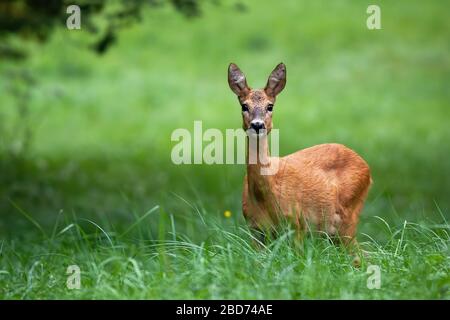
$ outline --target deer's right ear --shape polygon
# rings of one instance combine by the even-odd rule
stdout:
[[[228,82],[231,89],[234,93],[240,97],[244,97],[245,96],[249,93],[250,89],[247,84],[245,76],[236,64],[232,63],[229,65],[228,72]]]

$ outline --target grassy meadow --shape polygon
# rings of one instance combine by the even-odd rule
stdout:
[[[238,5],[237,1],[205,2],[202,17],[187,19],[166,6],[146,11],[142,21],[120,32],[117,43],[101,57],[88,49],[93,38],[85,32],[58,28],[46,44],[20,43],[32,54],[24,61],[0,61],[0,299],[418,299],[450,299],[449,223],[450,215],[450,90],[450,25],[444,1],[377,1],[381,8],[382,30],[366,29],[366,1],[249,1]],[[274,127],[280,129],[280,155],[324,142],[344,143],[362,155],[371,167],[374,183],[364,209],[358,231],[358,240],[368,253],[358,269],[346,251],[313,234],[300,246],[294,244],[292,231],[286,226],[275,240],[256,248],[241,213],[242,180],[245,173],[245,165],[176,165],[171,162],[171,132],[180,127],[192,131],[194,120],[202,120],[204,128],[241,128],[240,106],[227,84],[227,66],[231,61],[241,66],[251,87],[263,87],[271,70],[281,61],[287,65],[287,83],[274,108]],[[67,289],[67,267],[77,264],[81,271],[81,289]],[[367,286],[369,264],[381,267],[381,287],[371,291]]]

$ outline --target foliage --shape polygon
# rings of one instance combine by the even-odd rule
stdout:
[[[101,33],[100,37],[92,47],[99,53],[104,53],[115,40],[119,30],[135,22],[140,20],[142,7],[147,6],[154,7],[169,3],[178,11],[186,16],[191,17],[198,15],[200,11],[198,0],[113,0],[106,1],[93,0],[83,0],[76,3],[81,9],[83,20],[83,26],[92,33]],[[0,37],[20,36],[27,39],[47,40],[53,29],[58,26],[65,26],[65,22],[68,16],[66,9],[74,1],[62,0],[7,0],[0,2]],[[7,44],[0,45],[0,57],[19,58],[23,57],[25,53]],[[106,21],[106,25],[102,28],[94,21],[97,15]]]

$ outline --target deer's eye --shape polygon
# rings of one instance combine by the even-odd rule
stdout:
[[[273,110],[273,104],[269,104],[267,107],[267,111],[272,112]]]
[[[248,105],[247,104],[243,104],[241,105],[242,109],[242,112],[248,112],[249,110]]]

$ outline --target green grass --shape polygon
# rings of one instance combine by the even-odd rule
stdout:
[[[119,33],[119,42],[105,56],[97,56],[85,48],[93,41],[82,32],[58,30],[46,45],[26,44],[33,53],[25,62],[0,61],[0,298],[290,298],[294,299],[329,298],[418,298],[449,299],[449,266],[450,155],[449,98],[450,62],[449,25],[443,1],[379,2],[382,9],[382,31],[368,31],[365,26],[367,3],[350,1],[306,3],[292,0],[277,3],[249,1],[245,12],[237,12],[231,3],[205,6],[203,17],[190,21],[173,13],[169,7],[146,12],[143,22]],[[240,128],[240,108],[226,81],[226,67],[232,60],[246,72],[251,87],[263,86],[271,69],[282,60],[287,66],[288,82],[274,109],[274,126],[280,129],[280,153],[284,155],[318,143],[337,142],[350,146],[364,157],[371,167],[374,183],[361,218],[358,239],[368,253],[360,268],[354,268],[346,251],[314,236],[298,248],[293,243],[289,229],[283,229],[279,238],[268,243],[266,248],[256,249],[240,212],[244,165],[176,166],[170,160],[172,130],[182,127],[192,130],[194,120],[203,120],[203,128]],[[75,263],[82,270],[82,290],[66,289],[66,268]],[[366,286],[368,264],[381,266],[381,289],[369,290]],[[30,147],[22,149],[24,129],[31,130]],[[35,81],[26,89],[21,74],[29,74]],[[17,107],[27,105],[27,117],[18,117]],[[21,102],[13,90],[30,94]],[[233,213],[229,220],[222,215],[226,209]]]
[[[1,293],[4,298],[35,298],[159,299],[232,299],[237,297],[243,299],[369,299],[449,299],[449,266],[448,261],[449,225],[427,225],[405,222],[400,228],[393,228],[380,218],[373,222],[383,231],[388,241],[380,243],[364,235],[367,240],[361,243],[366,252],[360,267],[353,267],[352,258],[343,248],[332,244],[325,238],[312,235],[302,244],[295,243],[293,232],[287,228],[281,230],[275,240],[256,246],[254,237],[246,228],[232,222],[215,220],[198,211],[202,222],[196,221],[195,228],[201,231],[204,241],[195,241],[177,232],[177,224],[166,214],[156,206],[122,233],[115,231],[113,225],[101,227],[89,220],[75,219],[55,227],[54,232],[34,239],[26,235],[2,245],[2,262],[5,267],[1,272]],[[75,264],[81,269],[81,289],[71,289],[65,287],[68,276],[65,272],[67,267]],[[367,283],[372,273],[366,273],[370,265],[379,266],[381,275],[380,289],[369,289]],[[159,232],[152,234],[146,224],[147,219],[159,224]]]

